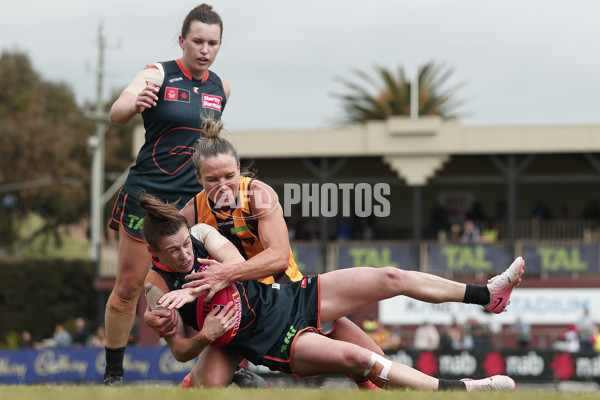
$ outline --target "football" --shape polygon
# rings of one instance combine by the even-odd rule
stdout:
[[[228,302],[233,302],[233,308],[235,311],[235,317],[236,319],[234,327],[213,342],[213,345],[219,347],[227,345],[235,336],[240,326],[242,314],[241,300],[240,295],[235,285],[230,285],[230,286],[216,293],[210,301],[204,302],[206,295],[198,297],[197,312],[198,329],[201,330],[203,326],[205,318],[212,309],[216,307],[222,308],[227,305]]]

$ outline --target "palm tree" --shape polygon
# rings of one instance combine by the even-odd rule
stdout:
[[[364,71],[354,70],[355,75],[368,84],[362,87],[356,80],[338,78],[349,90],[350,94],[333,94],[340,99],[346,115],[341,122],[345,123],[358,124],[371,120],[382,120],[394,115],[410,115],[410,79],[401,65],[398,69],[396,75],[386,67],[374,66],[377,73],[374,77]],[[463,103],[455,98],[457,90],[464,84],[458,84],[444,91],[442,87],[453,73],[453,69],[447,69],[442,65],[435,65],[432,61],[418,68],[419,108],[419,115],[437,115],[445,119],[453,119],[459,116],[454,110]]]

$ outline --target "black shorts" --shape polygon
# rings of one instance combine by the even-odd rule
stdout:
[[[295,311],[288,322],[288,328],[260,360],[260,364],[264,365],[274,371],[280,371],[292,375],[298,376],[294,371],[292,360],[295,342],[296,338],[303,332],[315,332],[321,334],[325,334],[330,332],[323,332],[323,327],[320,320],[320,278],[317,276],[308,276],[300,281],[289,284],[295,288],[294,310]]]
[[[137,241],[144,242],[142,231],[142,225],[146,213],[139,204],[135,195],[130,194],[121,188],[113,209],[111,220],[109,222],[109,227],[114,230],[119,231],[119,225],[121,225],[128,236]]]

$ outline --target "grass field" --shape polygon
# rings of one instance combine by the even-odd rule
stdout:
[[[518,391],[511,393],[476,393],[454,392],[423,392],[399,390],[394,390],[379,392],[369,392],[346,389],[241,389],[234,388],[222,389],[183,389],[176,387],[122,387],[50,385],[39,385],[35,386],[0,386],[0,399],[5,400],[133,400],[141,399],[146,400],[197,400],[201,399],[218,400],[357,400],[380,399],[423,400],[492,400],[499,399],[522,400],[596,400],[600,398],[600,393]]]

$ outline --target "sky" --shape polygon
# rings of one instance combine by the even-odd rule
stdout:
[[[295,1],[273,0],[207,0],[224,20],[223,45],[211,69],[231,84],[232,92],[223,117],[228,130],[261,129],[328,129],[344,115],[341,103],[332,94],[348,93],[341,80],[354,80],[354,70],[373,72],[375,66],[413,70],[431,61],[454,70],[446,87],[465,84],[456,94],[465,104],[458,109],[463,125],[576,124],[600,124],[600,0],[311,0]],[[106,41],[104,95],[122,90],[146,64],[178,58],[182,54],[177,42],[184,16],[201,1],[113,0],[90,1],[84,0],[31,0],[5,4],[0,15],[0,51],[24,51],[44,80],[69,84],[80,103],[96,101],[98,49],[98,33],[100,24]]]

